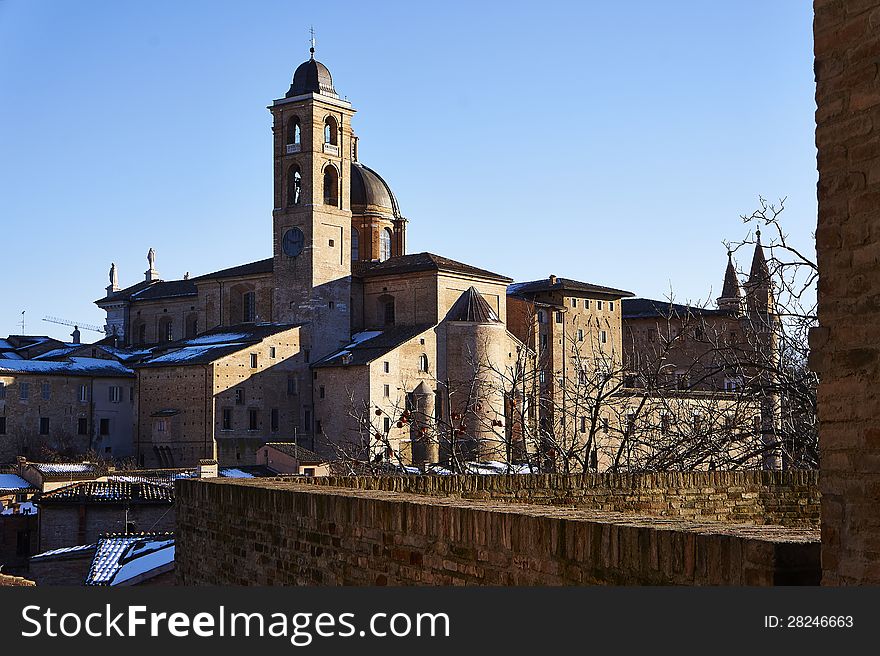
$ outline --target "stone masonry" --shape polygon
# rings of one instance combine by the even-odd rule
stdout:
[[[880,582],[880,402],[877,382],[880,377],[880,75],[880,3],[876,0],[815,0],[814,38],[816,90],[816,143],[818,150],[818,226],[816,236],[820,278],[818,294],[820,327],[811,333],[812,365],[821,375],[819,403],[822,496],[823,583],[827,585],[876,584]]]

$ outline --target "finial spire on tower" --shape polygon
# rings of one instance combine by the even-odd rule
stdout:
[[[315,36],[315,31],[313,27],[314,26],[310,26],[310,58],[314,60],[315,46],[316,41]]]

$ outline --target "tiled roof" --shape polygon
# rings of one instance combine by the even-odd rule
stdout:
[[[95,301],[95,304],[134,300],[151,300],[195,295],[197,291],[196,287],[189,280],[157,281],[149,281],[145,280],[123,289],[108,294],[104,297]]]
[[[444,257],[426,252],[394,257],[381,262],[373,264],[359,274],[363,277],[368,277],[434,270],[458,273],[477,277],[509,282],[510,278]]]
[[[173,568],[175,546],[174,533],[141,533],[137,534],[109,534],[101,537],[90,569],[84,584],[104,586],[124,585],[157,575]]]
[[[0,492],[14,491],[19,493],[35,489],[30,483],[16,474],[8,473],[0,473]]]
[[[508,285],[507,294],[514,296],[526,296],[537,293],[555,291],[569,291],[621,298],[634,296],[632,292],[565,278],[556,277],[554,282],[550,278]]]
[[[232,267],[196,277],[189,280],[194,281],[203,281],[211,279],[237,277],[254,275],[272,273],[274,260],[272,257],[266,259]]]
[[[353,335],[352,343],[314,364],[312,368],[365,365],[387,353],[433,327],[433,324],[419,324],[414,326],[394,326],[380,332],[376,331],[369,331]],[[357,339],[362,335],[367,337],[364,339]]]
[[[38,495],[35,500],[38,505],[49,503],[128,503],[156,504],[173,503],[174,497],[173,488],[167,485],[145,482],[139,483],[112,481],[103,482],[87,481],[69,485]]]
[[[499,317],[475,287],[471,286],[469,289],[462,293],[453,305],[446,317],[447,321],[479,323],[483,324],[500,323]]]
[[[101,475],[103,471],[97,464],[87,463],[28,463],[28,466],[36,470],[44,480],[54,481],[61,480],[68,480],[90,478],[95,478]]]
[[[642,298],[622,299],[623,319],[650,318],[681,318],[687,316],[730,316],[729,311],[678,304],[667,301],[655,300]]]
[[[137,367],[180,366],[186,365],[207,364],[227,355],[247,348],[273,335],[301,325],[263,322],[219,327],[195,337],[161,345],[152,350],[153,355],[141,362],[131,365]]]
[[[30,557],[30,562],[59,559],[74,557],[80,557],[96,550],[97,543],[72,546],[59,548],[40,553]]]
[[[320,455],[293,442],[271,442],[264,445],[270,447],[283,454],[293,457],[300,463],[310,463],[314,464],[327,462],[328,458]]]
[[[24,360],[0,360],[0,373],[13,373],[47,375],[117,377],[130,377],[135,375],[133,371],[117,361],[99,358],[72,357],[62,361]]]

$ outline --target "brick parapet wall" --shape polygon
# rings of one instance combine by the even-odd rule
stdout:
[[[539,475],[363,476],[339,476],[293,479],[297,484],[314,485],[408,493],[420,495],[563,506],[658,516],[757,524],[775,524],[794,527],[818,527],[820,512],[818,471],[737,471],[733,472],[673,472],[631,475],[595,474],[571,475],[543,474]]]
[[[178,481],[177,580],[182,585],[559,585],[579,584],[758,585],[817,583],[819,576],[818,530],[699,522],[678,518],[641,517],[595,510],[551,508],[508,502],[466,500],[372,490],[301,485],[288,481],[213,480]]]
[[[836,585],[880,583],[880,534],[878,516],[880,501],[880,393],[876,384],[880,376],[880,151],[880,0],[815,0],[814,40],[816,91],[816,143],[818,150],[818,222],[816,241],[820,277],[818,291],[820,328],[811,333],[811,366],[821,374],[818,401],[822,479],[823,584]]]

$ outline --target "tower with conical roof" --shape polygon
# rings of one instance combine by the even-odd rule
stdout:
[[[756,243],[749,274],[749,278],[745,285],[746,307],[749,314],[757,316],[773,315],[774,301],[771,277],[761,241],[761,234],[759,229],[756,233]]]
[[[721,294],[716,301],[718,309],[729,311],[737,315],[741,310],[742,303],[740,285],[732,258],[732,253],[728,250],[728,261]]]
[[[296,69],[289,89],[283,98],[274,101],[269,107],[273,117],[274,195],[273,224],[274,260],[273,320],[281,322],[306,322],[310,324],[310,356],[313,361],[326,355],[347,342],[350,334],[351,248],[350,174],[353,146],[351,119],[355,112],[348,101],[339,98],[328,68],[316,59],[313,37],[309,58]]]

